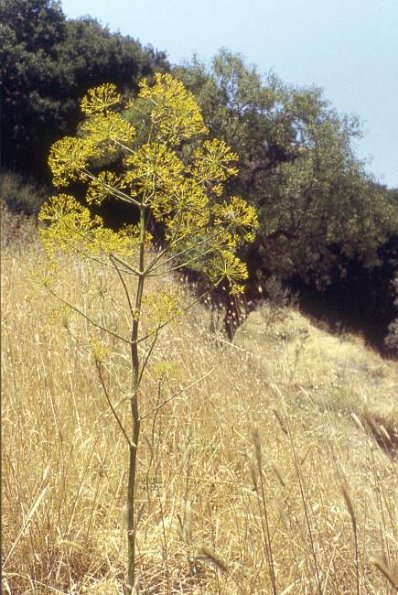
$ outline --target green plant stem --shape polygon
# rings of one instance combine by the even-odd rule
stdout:
[[[132,421],[132,437],[131,444],[129,448],[129,467],[127,497],[127,523],[128,545],[128,585],[132,593],[136,580],[136,570],[135,549],[136,541],[135,508],[137,469],[137,454],[139,442],[141,420],[139,413],[139,406],[138,395],[140,383],[140,359],[138,349],[138,341],[141,309],[144,292],[145,278],[145,250],[146,210],[143,204],[140,209],[140,228],[139,271],[135,305],[132,324],[131,341],[132,383],[131,409]]]

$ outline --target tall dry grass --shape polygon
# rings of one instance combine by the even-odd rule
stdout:
[[[347,382],[332,393],[330,383],[308,381],[324,374],[324,367],[312,357],[306,368],[298,368],[300,352],[289,360],[277,352],[265,356],[260,346],[232,346],[208,331],[210,322],[207,312],[199,306],[165,330],[141,395],[143,438],[139,454],[139,494],[138,557],[141,593],[244,594],[391,594],[396,592],[398,551],[398,477],[395,451],[378,442]],[[128,424],[129,371],[127,350],[92,329],[82,318],[66,313],[50,295],[31,281],[30,270],[38,268],[44,259],[34,236],[19,241],[16,234],[4,249],[2,267],[2,390],[3,457],[2,514],[3,593],[34,593],[123,593],[126,553],[124,511],[127,454],[123,438],[108,406],[103,387],[124,422]],[[113,275],[69,258],[64,261],[57,289],[118,334],[126,332],[122,298]],[[354,384],[360,392],[378,391],[357,373]],[[378,432],[390,434],[395,430],[368,412]],[[99,344],[104,353],[99,376],[93,355]],[[95,287],[88,296],[81,291],[81,283]],[[379,415],[383,413],[383,394],[379,395]],[[364,358],[364,348],[357,344],[358,357]],[[158,410],[158,405],[173,395],[177,395]]]

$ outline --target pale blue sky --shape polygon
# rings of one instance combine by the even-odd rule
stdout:
[[[63,12],[70,18],[86,15],[94,17],[113,31],[117,30],[167,53],[169,60],[175,64],[191,58],[195,52],[207,62],[223,47],[242,54],[250,64],[256,64],[261,74],[273,70],[284,82],[304,86],[315,85],[324,89],[324,95],[339,112],[359,115],[365,137],[357,142],[357,155],[367,161],[367,170],[389,187],[398,187],[398,0],[196,0],[62,0]]]

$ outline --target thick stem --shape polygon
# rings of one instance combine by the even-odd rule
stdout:
[[[136,580],[136,561],[135,557],[136,543],[135,505],[136,495],[137,471],[137,453],[139,442],[141,420],[139,412],[139,402],[138,397],[140,381],[140,359],[138,351],[138,342],[140,319],[145,281],[145,245],[144,245],[146,226],[145,207],[141,205],[140,214],[140,247],[138,277],[138,282],[132,326],[131,339],[132,386],[131,406],[132,424],[132,435],[131,444],[129,448],[129,467],[127,497],[127,525],[128,547],[128,585],[132,593]]]
[[[127,502],[127,520],[128,542],[128,584],[132,591],[135,582],[136,574],[135,549],[136,536],[135,517],[135,497],[136,487],[137,465],[137,452],[140,429],[140,421],[139,417],[133,416],[133,428],[132,435],[134,443],[131,444],[129,450],[129,472],[128,479]],[[138,409],[135,405],[134,407],[138,413]]]

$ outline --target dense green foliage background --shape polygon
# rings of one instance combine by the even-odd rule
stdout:
[[[79,101],[88,88],[109,80],[117,83],[122,89],[135,91],[139,79],[155,71],[168,68],[164,53],[154,51],[151,47],[143,48],[140,43],[131,38],[110,32],[93,19],[69,20],[65,18],[59,3],[54,0],[3,0],[0,6],[0,19],[3,25],[0,31],[0,64],[2,103],[1,117],[2,137],[2,159],[3,167],[13,168],[45,179],[48,175],[46,164],[50,146],[57,139],[74,131],[79,117]]]
[[[329,272],[336,260],[336,252],[349,256],[357,255],[370,266],[375,263],[379,246],[398,229],[397,206],[387,190],[374,182],[365,174],[362,163],[355,157],[352,144],[359,132],[357,120],[336,114],[318,89],[298,89],[286,86],[273,75],[264,82],[254,68],[247,67],[240,57],[223,51],[214,60],[210,70],[196,61],[179,71],[181,77],[199,96],[206,121],[216,135],[222,135],[241,157],[240,176],[237,185],[241,193],[249,196],[259,210],[262,227],[254,253],[254,262],[257,274],[272,272],[284,278],[295,272],[307,280],[316,280],[318,287],[329,283]]]
[[[360,130],[357,120],[338,114],[316,88],[294,88],[283,83],[274,74],[263,77],[240,57],[223,49],[208,66],[195,59],[186,65],[172,68],[163,53],[142,45],[136,40],[109,31],[91,18],[67,20],[56,0],[3,0],[0,9],[0,50],[2,154],[2,168],[39,181],[48,181],[47,157],[51,143],[75,129],[79,119],[78,102],[88,88],[107,81],[116,83],[124,93],[135,93],[139,79],[156,71],[172,70],[195,93],[212,134],[225,140],[240,156],[240,173],[227,190],[243,195],[258,208],[261,226],[254,246],[242,256],[248,263],[250,271],[248,294],[255,299],[267,294],[270,279],[311,296],[309,310],[322,316],[334,303],[340,319],[348,316],[347,325],[357,316],[359,327],[372,326],[374,337],[379,343],[390,328],[387,345],[396,350],[397,307],[394,280],[398,266],[398,191],[385,188],[371,178],[355,155],[354,146]],[[42,195],[36,193],[32,205],[21,189],[21,179],[8,176],[2,183],[2,194],[16,210],[35,211]],[[322,311],[316,290],[330,298]]]

